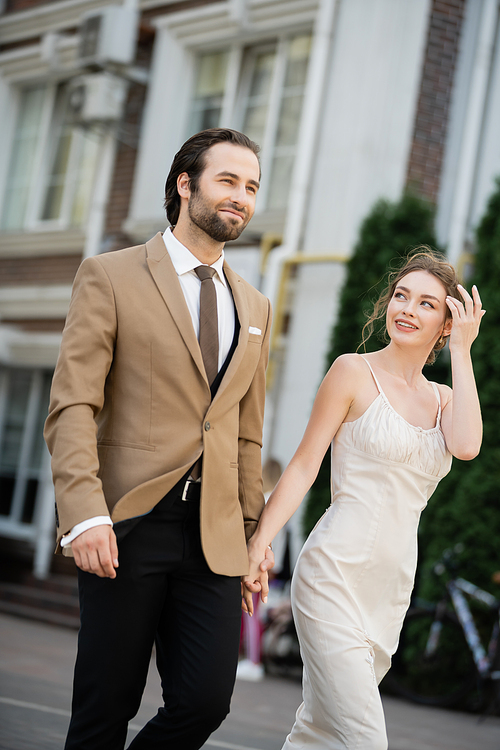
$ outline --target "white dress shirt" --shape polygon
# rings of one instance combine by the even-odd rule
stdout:
[[[200,293],[201,282],[194,270],[198,266],[203,265],[174,235],[171,229],[167,229],[163,235],[164,242],[173,264],[183,291],[192,320],[197,339],[199,335]],[[211,266],[216,272],[213,277],[217,298],[218,328],[219,350],[218,368],[221,368],[229,352],[233,341],[235,325],[235,313],[232,295],[223,272],[224,252]]]
[[[163,239],[177,274],[191,317],[195,333],[198,339],[199,331],[200,291],[201,281],[193,269],[203,264],[177,239],[170,228],[163,233]],[[219,345],[218,364],[219,370],[226,359],[233,341],[235,326],[235,312],[233,298],[223,272],[224,252],[211,266],[216,272],[213,277],[217,297],[218,331]],[[85,531],[99,525],[114,525],[109,516],[97,516],[86,520],[74,526],[68,534],[63,536],[61,540],[61,547],[67,546],[78,536]]]

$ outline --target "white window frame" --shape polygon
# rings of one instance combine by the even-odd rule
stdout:
[[[53,86],[53,96],[58,84],[82,73],[77,56],[79,35],[59,33],[78,24],[82,13],[93,0],[70,0],[71,7],[66,8],[69,15],[61,16],[60,3],[56,3],[0,18],[0,30],[6,39],[18,40],[19,31],[17,24],[22,22],[25,33],[32,26],[37,34],[43,34],[40,43],[27,45],[0,53],[0,112],[5,113],[6,117],[0,117],[0,143],[12,144],[16,125],[20,89],[36,84]],[[80,226],[61,221],[37,221],[34,204],[41,210],[43,190],[41,184],[33,186],[34,194],[33,209],[26,221],[24,230],[1,230],[0,257],[11,257],[26,253],[26,248],[29,244],[29,255],[48,255],[74,253],[87,257],[102,252],[101,243],[106,204],[111,182],[117,143],[113,128],[102,132],[98,149],[97,164],[86,217]],[[8,159],[1,159],[0,164],[0,205],[3,210],[5,190],[10,165]],[[44,37],[50,30],[52,39]]]
[[[0,516],[0,533],[19,539],[31,540],[35,538],[38,511],[38,499],[44,476],[44,459],[45,451],[42,452],[40,465],[36,467],[31,466],[30,461],[36,437],[37,418],[42,407],[43,383],[46,373],[40,369],[32,369],[31,374],[31,379],[26,410],[24,417],[21,441],[9,514]],[[0,440],[2,440],[5,427],[6,412],[9,383],[10,379],[14,373],[3,367],[0,371]],[[38,485],[32,519],[29,523],[22,520],[24,509],[27,484],[30,479],[36,480]]]
[[[254,68],[253,63],[258,55],[267,51],[274,51],[276,58],[272,76],[264,135],[260,143],[261,149],[260,157],[262,176],[256,207],[256,216],[268,211],[268,197],[273,164],[276,152],[280,147],[276,145],[281,107],[283,102],[283,92],[285,81],[287,58],[290,40],[301,32],[294,31],[254,44],[241,44],[222,47],[219,51],[227,51],[228,63],[219,126],[243,130],[244,120]],[[193,52],[193,70],[196,70],[198,57],[208,51],[203,49]],[[187,113],[189,119],[192,111],[191,105]],[[192,134],[186,129],[185,137]],[[293,148],[297,151],[297,143]],[[303,33],[308,33],[306,28]]]
[[[274,47],[276,51],[276,62],[274,68],[269,99],[269,107],[264,135],[260,145],[262,150],[260,155],[262,174],[261,186],[259,190],[256,214],[269,211],[268,204],[269,191],[272,173],[273,162],[278,149],[291,148],[277,146],[277,139],[280,113],[283,102],[283,91],[285,82],[287,58],[289,45],[292,38],[303,33],[312,33],[312,29],[304,29],[300,31],[296,31],[281,35],[267,43],[252,45],[251,52],[253,57],[266,50]],[[245,111],[243,104],[248,97],[251,80],[252,68],[247,62],[247,69],[242,71],[241,79],[240,102],[235,104],[234,113],[234,127],[242,130]],[[298,139],[294,147],[295,155],[298,147]],[[302,121],[304,113],[303,108],[300,116]],[[243,47],[240,53],[244,53]]]
[[[24,418],[20,452],[9,514],[0,516],[0,534],[5,537],[30,543],[34,549],[33,568],[34,575],[39,578],[46,578],[49,572],[55,542],[54,509],[54,492],[50,467],[50,456],[46,446],[43,446],[39,464],[36,468],[28,464],[36,437],[37,423],[42,405],[44,379],[50,374],[47,369],[36,368],[31,370],[31,381],[27,407]],[[1,367],[0,372],[0,439],[5,426],[6,406],[9,379],[12,375],[7,368]],[[38,482],[31,522],[22,521],[27,481],[34,478]]]
[[[13,96],[15,103],[14,124],[19,116],[21,96],[24,90],[37,86],[45,89],[35,160],[28,198],[28,206],[23,225],[12,231],[53,231],[76,228],[71,221],[71,211],[76,188],[75,180],[72,176],[83,143],[82,134],[75,128],[71,143],[59,217],[54,219],[42,219],[42,213],[49,188],[48,180],[59,141],[61,122],[60,114],[55,111],[58,88],[66,81],[46,82],[42,80],[35,83],[20,84],[14,87]],[[9,174],[10,163],[7,159],[5,176],[0,203],[0,215],[2,215],[5,205]],[[55,124],[57,137],[50,137]],[[10,229],[2,227],[2,232]]]
[[[267,0],[250,0],[246,6],[245,19],[238,18],[234,11],[233,3],[209,5],[156,18],[157,33],[141,139],[129,212],[124,228],[136,241],[142,241],[156,231],[164,229],[166,222],[163,209],[164,185],[173,157],[184,141],[189,122],[191,99],[194,83],[196,57],[201,53],[230,48],[226,93],[221,120],[227,126],[237,127],[237,121],[231,121],[231,113],[235,111],[241,56],[245,47],[256,46],[266,41],[275,42],[296,34],[313,32],[321,0],[312,0],[299,8],[293,1]],[[267,231],[273,228],[272,218],[267,228],[267,212],[258,208],[251,227],[255,231]],[[308,73],[304,96],[305,102],[312,78]],[[267,175],[264,166],[262,192],[265,197]],[[162,138],[158,133],[160,122],[162,129]]]

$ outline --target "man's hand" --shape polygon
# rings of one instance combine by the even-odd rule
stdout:
[[[266,604],[269,591],[268,576],[268,572],[274,565],[274,553],[270,548],[266,548],[264,555],[264,560],[260,554],[260,562],[255,562],[252,558],[249,545],[249,552],[250,570],[248,575],[242,577],[242,609],[251,616],[253,615],[253,607],[252,594],[260,592],[262,602]]]
[[[118,550],[115,533],[110,525],[99,525],[84,531],[73,540],[71,544],[77,566],[84,571],[93,573],[100,577],[115,578],[118,565]]]

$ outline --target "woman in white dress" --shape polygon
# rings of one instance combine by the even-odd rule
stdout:
[[[449,472],[452,456],[468,461],[478,454],[482,437],[482,423],[470,352],[484,313],[477,288],[472,288],[472,296],[458,284],[454,269],[440,256],[420,247],[392,277],[368,324],[369,333],[374,321],[384,315],[389,344],[375,353],[342,355],[333,363],[318,392],[304,437],[268,502],[249,545],[250,573],[245,582],[247,606],[251,609],[251,591],[261,586],[265,597],[267,584],[258,568],[273,537],[295,511],[313,483],[328,445],[332,442],[332,503],[305,543],[293,574],[292,604],[304,665],[303,698],[293,727],[283,746],[283,750],[386,750],[388,742],[378,685],[390,666],[413,588],[417,557],[417,531],[420,514],[441,478]],[[451,358],[453,388],[429,382],[421,372],[425,364],[432,362],[448,338]]]

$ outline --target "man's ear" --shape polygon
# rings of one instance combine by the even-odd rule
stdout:
[[[191,193],[189,185],[190,185],[190,180],[189,176],[185,171],[178,176],[177,181],[177,189],[180,197],[189,199]]]

